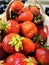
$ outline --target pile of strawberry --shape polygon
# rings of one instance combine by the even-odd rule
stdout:
[[[24,7],[24,3],[19,1],[14,1],[11,5],[9,10],[9,14],[7,15],[9,15],[7,19],[7,23],[6,24],[4,23],[0,24],[3,26],[1,27],[2,33],[1,34],[2,38],[1,36],[2,40],[1,38],[0,51],[0,59],[2,59],[3,60],[4,58],[4,62],[1,64],[6,65],[41,65],[39,64],[44,65],[49,65],[49,51],[46,47],[45,45],[47,38],[47,36],[45,32],[44,33],[44,28],[43,21],[44,21],[43,17],[40,12],[40,10],[37,6],[33,6],[29,5],[28,7]]]

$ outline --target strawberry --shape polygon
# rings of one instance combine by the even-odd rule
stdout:
[[[32,6],[31,5],[30,10],[33,14],[36,13],[38,15],[40,15],[40,11],[39,8],[36,7],[36,6]]]
[[[22,47],[22,42],[20,41],[24,38],[19,36],[21,35],[19,35],[14,33],[11,33],[7,35],[3,38],[2,45],[2,46],[5,52],[9,53],[13,53],[21,51]]]
[[[25,8],[26,7],[22,8],[21,12],[22,11],[23,12],[29,11],[29,8]]]
[[[36,50],[36,57],[39,62],[44,65],[49,65],[49,50],[45,48],[40,48]]]
[[[19,15],[24,12],[29,11],[29,8],[23,8],[19,11],[18,12]]]
[[[23,49],[26,54],[27,52],[27,54],[32,52],[35,51],[36,46],[35,43],[34,44],[32,40],[28,38],[24,38],[22,41],[23,45]]]
[[[26,11],[22,13],[21,13],[18,18],[18,21],[21,22],[28,21],[32,21],[34,17],[31,11]]]
[[[7,55],[6,56],[7,53],[3,50],[2,45],[0,42],[0,59],[4,59]]]
[[[29,8],[22,8],[21,10],[17,12],[18,15],[22,14],[24,12],[29,11]]]
[[[7,65],[9,62],[9,65],[22,65],[21,62],[23,63],[23,59],[24,60],[26,58],[24,54],[20,53],[17,53],[10,55],[6,60]],[[12,60],[11,61],[11,59],[12,59]],[[24,65],[25,64],[23,64],[23,65]]]
[[[46,41],[47,37],[47,35],[44,31],[43,29],[39,29],[39,33],[42,37],[43,41]]]
[[[12,20],[8,20],[7,23],[8,24],[2,24],[2,29],[5,30],[6,33],[19,33],[20,29],[19,24],[18,25],[17,21],[10,19]]]
[[[10,55],[6,60],[7,65],[9,64],[10,65],[20,65],[18,64],[23,65],[37,65],[37,62],[35,58],[33,57],[26,58],[24,54],[20,53],[17,53]],[[11,60],[12,59],[14,60]]]
[[[21,10],[24,6],[23,2],[19,1],[15,1],[11,4],[10,8],[13,12],[16,11],[17,11]]]
[[[21,61],[21,65],[37,65],[37,62],[35,58],[33,57],[28,57],[30,58],[26,58],[23,60],[23,64]]]
[[[22,34],[26,37],[31,38],[36,34],[37,34],[38,30],[35,24],[29,21],[26,21],[22,23],[21,26],[21,30]]]

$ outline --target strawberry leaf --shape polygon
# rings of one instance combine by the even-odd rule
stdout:
[[[21,41],[17,42],[17,44],[15,45],[15,49],[18,53],[19,50],[22,46],[22,42]]]
[[[18,53],[19,49],[19,44],[16,44],[15,47],[15,49]]]
[[[33,61],[31,57],[25,59],[23,60],[27,62],[27,65],[33,65],[33,62],[37,63],[34,59]]]
[[[41,35],[40,34],[37,34],[33,37],[33,41],[36,42],[40,42],[41,43],[42,42],[43,44],[43,39]]]
[[[23,50],[22,39],[23,41],[24,37],[20,37],[19,35],[15,35],[17,36],[13,37],[9,43],[9,45],[14,46],[15,46],[15,49],[18,53],[19,49]]]
[[[4,21],[0,21],[0,28],[1,30],[5,30],[8,23],[6,22],[5,24]]]

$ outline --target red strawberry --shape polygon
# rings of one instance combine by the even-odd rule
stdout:
[[[23,56],[25,55],[21,53],[16,53],[12,55],[7,58],[6,61],[7,65],[9,62],[9,65],[22,65],[21,62],[23,63],[23,60],[27,57]],[[23,65],[24,65],[25,64],[23,64]]]
[[[43,41],[46,41],[47,37],[47,35],[42,28],[41,30],[40,28],[39,33],[42,37]]]
[[[29,11],[29,8],[22,8],[21,10],[17,12],[19,15],[23,13],[24,12]]]
[[[6,63],[10,65],[37,65],[36,59],[33,57],[26,58],[22,53],[16,53],[10,56],[6,59]],[[11,60],[12,59],[14,60]]]
[[[2,47],[2,44],[0,42],[0,59],[1,59],[5,58],[7,53],[6,54]]]
[[[28,57],[30,58],[26,58],[23,60],[23,64],[21,61],[21,65],[37,65],[37,62],[35,58],[33,57]]]
[[[20,37],[20,35],[13,33],[9,33],[11,34],[6,35],[3,40],[2,42],[2,46],[4,50],[8,53],[10,53],[19,52],[22,48],[22,44],[21,40],[24,38]]]
[[[23,2],[19,1],[15,1],[11,4],[10,9],[13,11],[18,11],[22,9],[24,5]]]
[[[17,21],[13,20],[8,20],[7,24],[5,26],[3,23],[2,29],[6,31],[8,33],[19,33],[20,29],[19,24],[18,25]]]
[[[34,51],[36,47],[35,42],[34,44],[32,40],[28,38],[25,38],[22,40],[23,44],[23,49],[26,53],[30,53]]]
[[[26,21],[22,23],[21,26],[21,31],[25,37],[32,38],[36,33],[37,35],[38,30],[35,24],[29,21]]]
[[[30,10],[33,14],[35,13],[39,15],[40,15],[40,11],[36,6],[32,6],[31,5]]]
[[[22,10],[20,11],[24,12],[29,11],[29,8],[22,8]]]
[[[33,16],[32,12],[28,11],[21,13],[19,17],[18,16],[18,21],[21,22],[28,21],[32,21],[34,16]]]
[[[41,62],[41,64],[45,65],[49,65],[49,50],[45,48],[40,48],[36,50],[36,57],[39,62]]]

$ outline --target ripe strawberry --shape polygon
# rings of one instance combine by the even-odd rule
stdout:
[[[2,27],[3,31],[4,29],[6,33],[19,33],[20,29],[19,24],[18,25],[17,21],[13,20],[8,20],[7,24],[5,26],[3,23]]]
[[[23,63],[23,60],[27,57],[23,56],[25,55],[21,53],[17,53],[10,55],[6,60],[7,65],[9,62],[9,65],[22,65],[21,62]],[[23,65],[24,65],[25,64],[23,64]]]
[[[28,38],[24,38],[22,41],[23,45],[23,49],[26,53],[30,53],[34,51],[36,47],[35,42],[34,44],[32,40]]]
[[[21,22],[28,21],[32,21],[34,16],[33,16],[32,12],[28,11],[21,13],[19,17],[18,16],[18,21]]]
[[[36,33],[37,35],[38,30],[35,24],[29,21],[26,21],[22,23],[21,26],[21,31],[25,37],[32,38]]]
[[[16,11],[18,11],[22,9],[24,5],[23,2],[19,1],[15,1],[11,4],[10,8],[13,12]]]
[[[7,58],[6,61],[7,65],[9,64],[10,65],[20,65],[18,64],[23,65],[37,65],[36,59],[33,57],[26,58],[22,53],[16,53],[12,55]],[[11,60],[12,59],[14,60]]]
[[[42,28],[41,30],[40,28],[39,33],[42,37],[43,41],[46,41],[47,37],[47,35]]]
[[[20,11],[24,12],[29,11],[29,8],[22,8],[22,10]]]
[[[2,46],[5,52],[9,53],[13,53],[21,51],[22,47],[22,42],[20,41],[24,38],[20,37],[20,35],[13,33],[9,33],[11,34],[6,35],[3,40],[2,42]]]
[[[22,64],[22,62],[21,61],[21,65],[37,65],[37,62],[35,58],[33,57],[28,57],[30,58],[25,58]]]
[[[36,13],[38,15],[40,15],[40,11],[36,6],[32,6],[31,5],[30,10],[33,14]]]
[[[22,8],[18,13],[19,15],[24,12],[29,11],[29,8]]]
[[[39,62],[44,65],[49,65],[49,50],[45,48],[40,48],[36,50],[36,57]]]
[[[0,42],[0,59],[4,59],[5,58],[7,53],[6,54],[2,47],[2,44]]]

